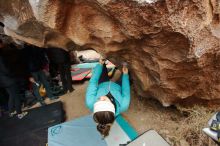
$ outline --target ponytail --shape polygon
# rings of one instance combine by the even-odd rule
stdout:
[[[113,112],[107,111],[102,111],[100,112],[96,112],[93,116],[94,121],[97,123],[98,123],[97,128],[97,129],[103,137],[105,137],[109,135],[109,133],[111,126],[115,119],[114,114]]]
[[[109,135],[109,133],[111,126],[110,124],[98,124],[97,127],[97,129],[103,137],[105,137]]]

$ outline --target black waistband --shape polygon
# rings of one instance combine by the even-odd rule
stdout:
[[[108,97],[113,104],[115,108],[115,112],[116,110],[116,104],[115,99],[111,93],[109,92],[106,96]]]

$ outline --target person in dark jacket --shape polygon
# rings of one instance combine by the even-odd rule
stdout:
[[[27,115],[27,112],[22,112],[21,109],[21,100],[22,98],[20,92],[20,87],[18,83],[18,81],[24,77],[23,74],[25,71],[23,67],[20,63],[19,51],[15,48],[4,45],[2,41],[0,39],[0,86],[1,88],[5,88],[7,92],[9,95],[8,108],[9,106],[9,116],[11,117],[15,115],[17,115],[18,118],[21,119],[26,115]]]
[[[63,88],[64,92],[65,93],[74,91],[74,88],[72,87],[72,83],[71,70],[70,72],[71,66],[71,61],[69,52],[66,51],[60,48],[48,48],[47,50],[47,54],[50,61],[50,63],[55,64],[57,67],[60,74]]]
[[[42,83],[46,90],[46,93],[50,100],[58,99],[58,97],[53,95],[51,90],[49,82],[47,80],[46,73],[45,75],[44,67],[47,65],[48,61],[46,57],[46,54],[43,48],[39,48],[31,45],[26,45],[24,48],[24,50],[27,62],[28,62],[28,69],[30,74],[29,81],[33,83],[33,86],[34,94],[38,99],[38,101],[42,104],[40,105],[45,105],[44,101],[39,92],[40,85],[41,85]]]

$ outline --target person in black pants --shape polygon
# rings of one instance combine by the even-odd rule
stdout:
[[[8,104],[9,110],[9,116],[11,117],[15,115],[20,119],[27,115],[27,112],[22,112],[21,109],[21,100],[22,98],[20,92],[20,87],[18,83],[19,80],[24,77],[23,74],[25,72],[25,68],[23,68],[22,63],[20,63],[21,58],[19,56],[19,50],[16,49],[14,45],[14,47],[5,46],[1,40],[0,41],[0,86],[1,88],[5,88],[7,92],[9,95],[9,100]]]
[[[72,83],[71,70],[70,72],[71,66],[71,61],[69,52],[66,51],[60,48],[49,48],[47,49],[47,53],[50,63],[50,64],[54,64],[57,68],[60,74],[61,79],[64,93],[71,92],[75,91],[74,90],[73,86],[72,88]]]
[[[37,98],[41,105],[45,105],[45,103],[39,92],[40,85],[41,85],[42,83],[46,90],[46,93],[49,99],[51,100],[58,99],[59,97],[52,94],[51,88],[46,76],[44,69],[48,62],[44,48],[40,48],[30,45],[26,45],[23,50],[25,54],[27,63],[28,61],[28,70],[30,75],[29,76],[29,81],[31,82],[33,86],[34,94]]]

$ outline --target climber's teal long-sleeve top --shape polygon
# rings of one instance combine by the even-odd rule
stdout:
[[[112,81],[104,82],[98,85],[98,82],[102,72],[103,65],[99,64],[93,69],[92,76],[89,82],[89,84],[87,88],[86,97],[86,104],[92,113],[94,104],[101,96],[105,96],[106,95],[110,92],[115,99],[116,101],[116,112],[115,116],[116,116],[125,111],[128,109],[130,102],[130,87],[129,78],[128,74],[123,74],[122,79],[122,86],[119,85]]]

